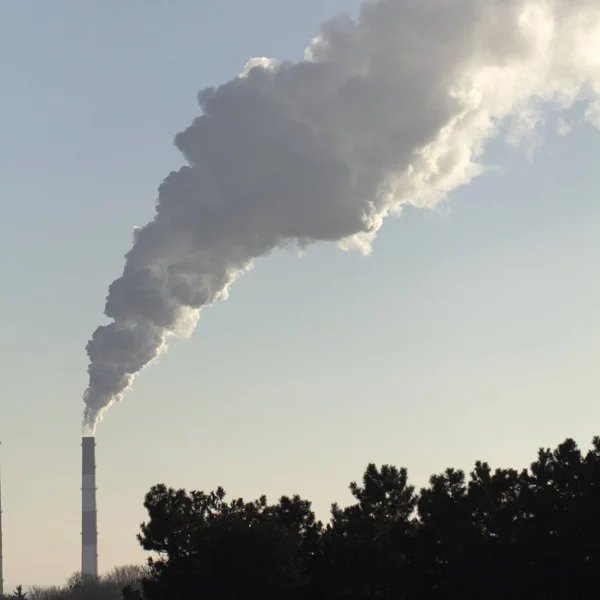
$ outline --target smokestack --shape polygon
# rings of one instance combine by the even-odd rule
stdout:
[[[95,462],[95,437],[82,437],[82,528],[81,571],[83,580],[96,580],[98,576],[97,529],[96,491],[95,474],[96,467]]]

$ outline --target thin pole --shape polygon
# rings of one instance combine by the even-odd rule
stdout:
[[[2,519],[1,486],[1,460],[0,462],[0,598],[2,598],[4,594],[4,589],[3,566],[2,541],[3,537],[2,526]],[[1,441],[0,444],[1,447]]]

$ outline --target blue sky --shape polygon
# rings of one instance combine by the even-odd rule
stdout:
[[[203,313],[197,332],[141,375],[124,403],[111,409],[98,431],[100,568],[145,560],[134,537],[144,517],[143,495],[155,483],[207,490],[222,484],[233,497],[298,493],[312,500],[319,516],[326,518],[330,501],[349,502],[347,483],[359,477],[369,460],[406,466],[414,484],[424,485],[429,475],[451,465],[469,469],[477,458],[502,466],[527,466],[539,446],[555,445],[570,435],[586,447],[598,431],[598,373],[600,285],[596,276],[599,248],[600,134],[589,125],[579,123],[579,108],[565,116],[577,124],[567,137],[555,133],[553,123],[542,133],[545,142],[531,157],[498,141],[490,143],[485,162],[498,168],[451,195],[451,202],[431,212],[410,209],[385,223],[369,258],[318,244],[302,258],[282,252],[262,260],[232,288],[230,299]],[[134,227],[151,219],[158,183],[182,162],[171,140],[197,114],[196,91],[232,78],[253,55],[298,59],[321,21],[344,9],[354,14],[358,2],[240,0],[82,3],[75,0],[42,3],[25,0],[0,6],[0,57],[3,75],[0,154],[3,217],[0,226],[3,331],[0,418],[2,457],[5,577],[7,585],[60,583],[79,566],[81,394],[87,383],[85,343],[100,322],[108,285],[121,271]]]

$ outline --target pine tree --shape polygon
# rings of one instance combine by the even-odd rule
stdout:
[[[13,593],[12,598],[22,600],[26,600],[27,596],[27,592],[23,592],[23,587],[22,585],[18,585]]]

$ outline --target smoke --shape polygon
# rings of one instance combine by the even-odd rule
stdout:
[[[134,243],[127,255],[123,273],[110,287],[104,312],[112,321],[97,328],[86,348],[90,359],[84,426],[92,432],[109,404],[121,400],[137,373],[165,351],[169,335],[186,336],[196,327],[200,309],[227,297],[229,286],[260,257],[284,246],[302,248],[314,241],[329,241],[367,253],[386,215],[399,214],[404,204],[429,208],[482,172],[481,157],[485,142],[505,128],[512,144],[528,139],[553,109],[565,110],[576,102],[586,102],[588,120],[600,126],[600,4],[595,0],[366,0],[357,19],[341,18],[325,23],[299,63],[282,62],[261,58],[250,61],[241,75],[216,88],[207,88],[197,95],[202,114],[174,139],[188,164],[169,174],[159,187],[155,218],[134,233]]]

